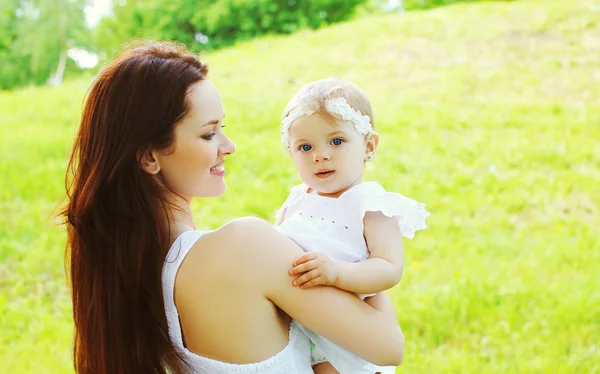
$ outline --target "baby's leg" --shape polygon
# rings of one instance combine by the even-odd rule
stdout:
[[[314,373],[317,374],[339,374],[339,372],[328,362],[323,362],[313,366]]]

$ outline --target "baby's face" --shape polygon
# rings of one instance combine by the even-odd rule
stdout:
[[[358,134],[352,122],[343,120],[331,121],[318,113],[308,116],[303,116],[294,121],[289,130],[290,152],[298,172],[304,183],[321,195],[331,197],[337,197],[353,186],[361,182],[364,170],[364,163],[367,150],[367,142],[364,135]]]

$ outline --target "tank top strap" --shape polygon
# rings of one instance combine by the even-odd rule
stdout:
[[[180,266],[192,247],[206,231],[188,231],[183,233],[175,240],[166,256],[162,271],[162,278],[163,296],[170,338],[174,345],[180,349],[184,347],[182,335],[179,320],[179,316],[174,299],[174,291],[175,279]]]

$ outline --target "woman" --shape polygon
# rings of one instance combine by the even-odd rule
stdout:
[[[169,43],[153,43],[128,50],[102,70],[89,92],[69,166],[68,189],[69,202],[65,212],[68,227],[67,262],[70,270],[75,328],[75,368],[78,373],[310,373],[310,344],[291,319],[369,360],[382,365],[398,365],[402,360],[404,341],[389,299],[384,296],[374,299],[370,307],[354,295],[330,287],[302,290],[293,286],[288,271],[293,261],[303,253],[294,243],[260,220],[251,218],[239,219],[211,232],[197,231],[190,209],[191,198],[219,196],[225,192],[223,160],[235,151],[235,146],[222,131],[223,108],[219,92],[207,76],[207,67],[182,46]]]

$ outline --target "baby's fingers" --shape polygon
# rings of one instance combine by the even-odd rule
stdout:
[[[324,277],[320,276],[317,277],[307,282],[302,285],[301,286],[302,289],[305,289],[320,285],[324,284]]]
[[[310,271],[297,278],[297,279],[293,281],[293,285],[299,287],[297,286],[301,286],[305,283],[312,280],[313,279],[319,277],[320,274],[317,269],[314,269]]]
[[[316,253],[310,252],[308,253],[306,253],[300,257],[297,260],[296,259],[292,265],[294,267],[306,262],[313,260],[317,257]]]
[[[315,260],[311,260],[311,261],[306,262],[294,267],[290,269],[289,273],[291,276],[304,273],[311,270],[315,269],[318,266]]]

